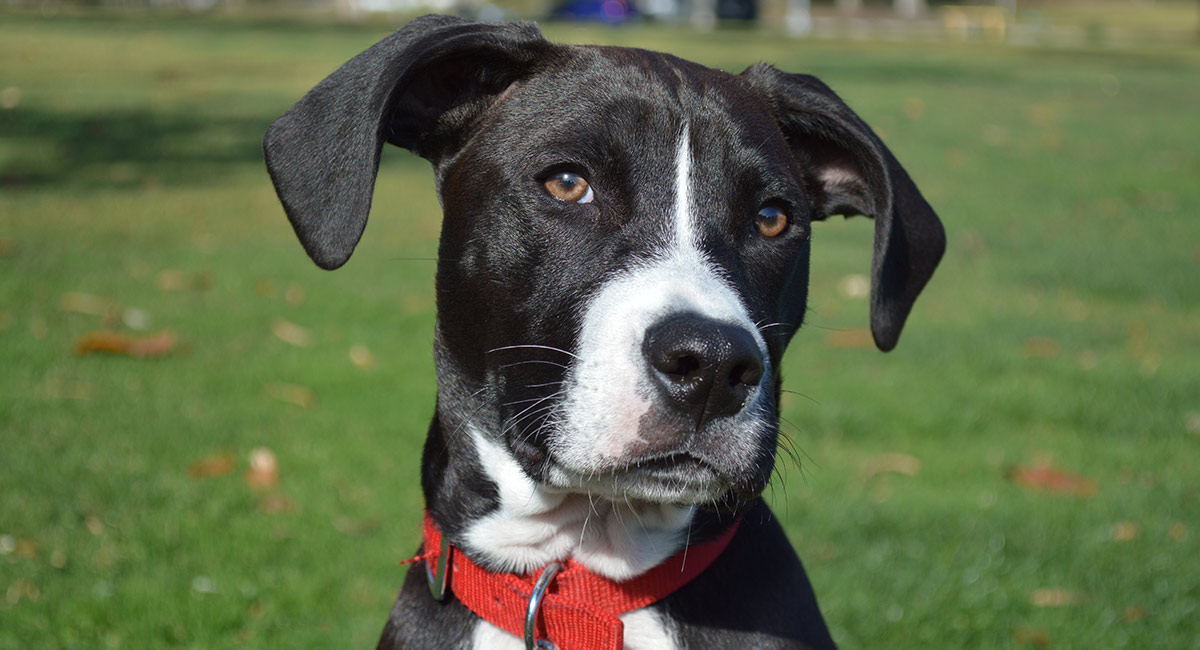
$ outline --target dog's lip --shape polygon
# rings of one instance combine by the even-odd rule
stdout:
[[[622,466],[599,472],[584,472],[576,471],[557,462],[552,463],[569,484],[555,486],[570,491],[585,489],[592,493],[608,493],[617,498],[635,498],[646,501],[668,503],[700,503],[713,501],[728,491],[731,481],[710,464],[695,455],[680,452],[659,455],[634,461]]]

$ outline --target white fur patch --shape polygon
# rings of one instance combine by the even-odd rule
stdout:
[[[472,556],[485,557],[505,571],[522,573],[538,569],[553,561],[572,558],[598,574],[617,580],[627,579],[640,574],[659,564],[682,548],[695,507],[630,501],[615,501],[551,490],[537,484],[524,473],[505,448],[471,427],[470,432],[484,470],[499,489],[499,505],[495,511],[471,523],[465,534],[465,545]]]

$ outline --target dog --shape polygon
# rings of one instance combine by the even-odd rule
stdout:
[[[900,164],[864,122],[818,79],[757,63],[736,76],[661,53],[625,48],[552,44],[530,23],[479,23],[443,15],[418,18],[337,69],[270,125],[263,142],[268,171],[296,234],[315,264],[331,270],[346,262],[364,231],[383,144],[403,147],[431,161],[444,217],[437,262],[434,352],[438,393],[421,463],[426,512],[424,542],[404,581],[378,648],[693,648],[834,648],[803,566],[760,496],[772,472],[777,444],[781,357],[805,317],[812,223],[834,215],[874,217],[869,324],[878,349],[889,351],[946,246],[942,224]]]

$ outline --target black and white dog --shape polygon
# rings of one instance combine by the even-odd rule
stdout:
[[[298,237],[315,263],[330,270],[346,262],[365,228],[383,143],[409,149],[432,162],[444,215],[436,279],[437,321],[435,336],[438,399],[421,463],[429,523],[464,561],[494,575],[535,576],[551,563],[564,562],[620,589],[664,563],[725,535],[719,552],[703,572],[644,606],[619,614],[626,649],[833,647],[802,565],[759,496],[771,476],[776,448],[781,356],[806,313],[811,224],[835,214],[874,217],[870,326],[879,349],[889,350],[944,250],[944,233],[938,218],[888,149],[832,91],[817,79],[756,64],[736,76],[660,53],[621,48],[551,44],[533,24],[482,24],[439,15],[417,19],[339,68],[272,124],[264,141],[268,169]],[[423,559],[411,568],[379,644],[381,648],[522,648],[510,625],[475,614],[452,575],[443,601],[430,594],[425,571],[437,563],[427,535]]]

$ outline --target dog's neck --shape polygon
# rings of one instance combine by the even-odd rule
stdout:
[[[542,568],[551,562],[571,558],[598,574],[620,581],[645,573],[702,535],[709,538],[713,525],[698,526],[695,539],[689,539],[699,511],[695,506],[623,501],[547,489],[529,478],[505,449],[474,423],[447,427],[440,416],[432,423],[425,453],[424,484],[428,511],[455,544],[478,564],[494,571],[524,573]]]

